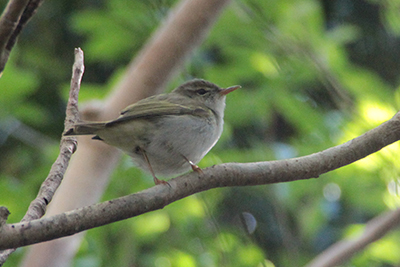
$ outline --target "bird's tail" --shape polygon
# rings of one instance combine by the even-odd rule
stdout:
[[[106,123],[102,122],[97,122],[99,123],[80,123],[76,124],[71,128],[64,133],[64,136],[83,135],[88,135],[95,134],[100,130],[104,129]]]

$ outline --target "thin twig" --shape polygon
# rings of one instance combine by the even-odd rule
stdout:
[[[62,137],[60,147],[60,153],[51,168],[48,176],[42,184],[37,196],[31,203],[26,213],[21,222],[25,222],[41,218],[45,213],[48,205],[52,199],[63,178],[72,154],[76,151],[77,142],[75,137]],[[83,51],[78,47],[75,51],[75,62],[73,66],[70,93],[66,111],[65,130],[70,128],[75,123],[79,121],[78,100],[78,96],[80,88],[80,85],[84,70],[83,59]],[[5,262],[8,257],[15,249],[9,249],[0,253],[0,267]],[[0,232],[3,230],[1,227]]]

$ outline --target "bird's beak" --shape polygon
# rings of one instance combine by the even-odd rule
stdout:
[[[222,89],[220,92],[221,95],[226,95],[231,92],[237,89],[241,88],[241,86],[239,85],[234,85],[236,86],[232,86],[225,89]]]

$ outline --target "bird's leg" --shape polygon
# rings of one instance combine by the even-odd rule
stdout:
[[[195,164],[183,155],[181,156],[190,164],[193,171],[198,173],[201,174],[203,173],[202,169]]]
[[[147,155],[143,149],[139,147],[139,149],[141,152],[145,160],[148,165],[149,170],[153,177],[154,181],[154,182],[156,185],[163,184],[168,184],[169,186],[169,183],[167,181],[161,180],[156,177],[152,167],[148,158]]]

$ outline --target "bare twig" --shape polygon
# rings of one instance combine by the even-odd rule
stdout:
[[[37,196],[31,203],[25,216],[23,217],[22,222],[26,222],[40,218],[45,214],[48,205],[52,199],[56,190],[60,185],[72,154],[75,152],[77,143],[75,137],[61,137],[60,153],[54,164],[52,166],[48,176],[42,184]],[[77,108],[79,89],[84,70],[83,59],[83,51],[79,48],[75,50],[75,62],[73,66],[73,70],[71,82],[70,97],[67,105],[65,125],[65,129],[69,129],[75,122],[79,121],[79,112]],[[8,257],[14,250],[10,249],[0,253],[0,267]],[[0,232],[2,232],[3,228],[0,228]]]
[[[267,184],[292,181],[313,178],[327,172],[349,164],[365,157],[400,139],[400,111],[390,120],[362,135],[341,145],[307,156],[286,160],[251,163],[228,163],[204,169],[202,174],[190,173],[168,181],[170,186],[159,185],[141,192],[109,201],[89,206],[43,219],[14,224],[5,225],[0,236],[0,249],[23,246],[74,234],[89,229],[142,214],[151,211],[160,209],[169,204],[192,194],[213,188],[231,186],[243,186]]]
[[[41,186],[40,190],[36,199],[32,201],[26,215],[24,216],[23,221],[28,221],[42,217],[46,210],[47,205],[52,199],[56,190],[61,183],[61,182],[69,161],[72,155],[76,150],[77,143],[75,138],[63,137],[61,140],[60,153],[57,159],[53,165],[48,176]],[[73,124],[79,121],[78,100],[78,96],[80,85],[84,70],[83,59],[83,51],[78,47],[75,51],[75,62],[73,66],[73,70],[70,90],[70,94],[66,110],[65,129],[69,129]]]
[[[348,260],[356,253],[362,250],[371,243],[383,237],[387,233],[400,224],[400,208],[392,211],[386,212],[368,222],[362,235],[356,238],[348,240],[343,240],[335,244],[320,254],[308,264],[305,267],[331,267],[340,265]]]

